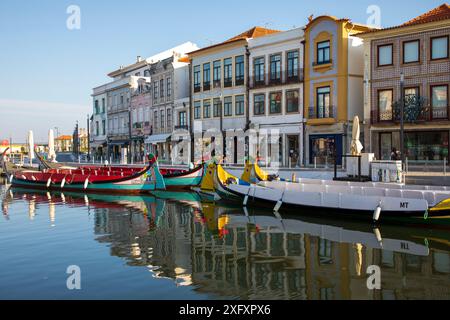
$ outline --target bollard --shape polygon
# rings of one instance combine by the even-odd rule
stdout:
[[[317,157],[314,157],[314,169],[317,169]]]
[[[407,174],[408,172],[408,157],[406,157],[405,162],[405,170]]]

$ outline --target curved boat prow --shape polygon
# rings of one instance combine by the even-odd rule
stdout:
[[[214,176],[216,168],[216,164],[213,162],[209,162],[211,163],[205,164],[205,170],[200,187],[201,191],[214,191]]]
[[[159,169],[158,161],[156,157],[152,155],[149,155],[150,166],[149,167],[148,173],[152,174],[154,178],[155,182],[155,189],[158,190],[165,190],[166,188],[164,178]]]

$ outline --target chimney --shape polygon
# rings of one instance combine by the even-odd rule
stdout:
[[[137,56],[137,63],[141,62],[142,60],[141,56]]]

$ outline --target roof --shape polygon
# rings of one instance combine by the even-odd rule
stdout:
[[[306,30],[312,26],[315,22],[321,19],[330,19],[335,21],[336,22],[340,22],[349,23],[353,26],[359,29],[358,31],[364,30],[365,33],[367,29],[368,30],[373,28],[372,27],[364,24],[353,22],[351,19],[347,18],[338,18],[334,16],[330,15],[322,15],[315,17],[312,15],[308,18],[308,22],[303,29]]]
[[[445,3],[440,6],[429,11],[401,25],[402,26],[408,26],[438,21],[448,19],[450,18],[450,5],[446,3]]]
[[[374,33],[377,32],[402,28],[407,27],[434,22],[450,19],[450,4],[445,3],[423,14],[404,23],[400,25],[390,27],[381,29],[376,29],[363,33],[364,34]]]
[[[272,34],[278,33],[281,31],[277,30],[269,29],[257,26],[254,27],[248,30],[229,39],[222,42],[188,53],[188,55],[191,55],[197,53],[216,47],[244,40],[266,36]]]
[[[64,135],[57,137],[56,140],[72,140],[72,136],[68,135]]]

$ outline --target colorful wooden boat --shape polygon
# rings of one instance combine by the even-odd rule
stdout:
[[[163,174],[164,182],[167,189],[180,189],[184,188],[188,189],[192,187],[195,187],[200,185],[205,172],[205,164],[201,164],[194,168],[194,169],[182,172],[170,173]]]
[[[14,174],[11,182],[13,186],[18,187],[33,188],[51,190],[66,190],[82,192],[107,192],[130,193],[140,193],[158,190],[165,189],[164,179],[159,171],[157,160],[155,156],[149,155],[149,165],[137,172],[133,169],[127,171],[122,169],[120,170],[110,167],[104,167],[92,169],[87,168],[67,169],[47,169],[39,172],[29,171],[18,172]]]
[[[311,213],[315,215],[330,215],[338,217],[364,219],[379,222],[398,222],[405,223],[405,221],[424,224],[424,225],[435,224],[450,226],[450,192],[443,192],[386,189],[378,188],[360,188],[337,186],[319,186],[300,184],[290,184],[283,190],[254,185],[240,183],[234,179],[227,179],[227,172],[218,164],[214,178],[215,190],[222,200],[239,202],[244,206],[266,207],[275,210],[292,210],[298,213]]]
[[[256,163],[252,163],[248,160],[245,165],[243,175],[242,173],[241,180],[242,180],[248,183],[257,183],[261,181],[265,181],[284,180],[279,178],[279,176],[275,174],[270,174],[265,171]]]
[[[201,183],[202,178],[204,174],[204,165],[202,164],[191,170],[187,170],[170,168],[159,168],[159,170],[164,179],[165,187],[168,189],[186,189],[197,186]],[[58,163],[52,163],[46,160],[37,152],[36,153],[38,159],[46,169],[59,169],[67,168],[75,169],[72,167]],[[110,166],[115,170],[136,174],[142,171],[143,169],[138,167],[122,166]],[[93,170],[98,170],[106,166],[100,165],[83,165],[78,168]]]

